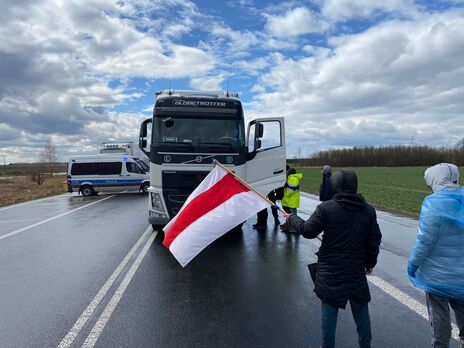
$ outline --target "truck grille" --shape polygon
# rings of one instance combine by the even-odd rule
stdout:
[[[174,217],[178,212],[188,197],[193,191],[210,172],[204,171],[172,171],[168,170],[162,172],[162,179],[163,195],[170,218]]]

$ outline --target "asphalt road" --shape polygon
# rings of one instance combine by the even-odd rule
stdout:
[[[0,347],[284,347],[319,347],[321,306],[313,291],[306,265],[314,261],[319,242],[280,232],[269,219],[268,231],[258,232],[251,228],[254,218],[246,222],[242,232],[228,234],[212,244],[183,269],[161,244],[161,235],[148,229],[146,196],[126,193],[85,198],[67,194],[0,209]],[[418,221],[378,211],[383,240],[379,263],[370,282],[372,301],[370,307],[373,332],[373,347],[429,347],[431,335],[426,318],[423,293],[412,287],[405,273],[406,262],[415,238]],[[357,347],[357,339],[351,311],[340,311],[337,332],[337,347]],[[301,215],[306,218],[318,203],[306,194],[302,201]]]

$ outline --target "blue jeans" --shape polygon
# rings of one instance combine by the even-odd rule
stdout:
[[[323,301],[322,302],[322,348],[331,348],[335,347],[335,336],[338,313],[338,308],[334,307]],[[371,348],[371,330],[369,313],[368,308],[368,304],[360,305],[359,304],[354,306],[356,308],[351,307],[352,314],[356,324],[357,329],[359,346],[362,348]]]

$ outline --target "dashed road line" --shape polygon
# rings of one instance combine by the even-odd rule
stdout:
[[[156,236],[158,232],[154,230],[153,232],[144,246],[142,250],[134,262],[124,278],[106,307],[83,344],[81,348],[93,348],[111,316],[127,288],[147,252]]]
[[[18,234],[30,229],[41,225],[48,222],[69,214],[96,204],[102,202],[111,198],[115,196],[113,195],[112,195],[91,203],[69,211],[63,213],[52,217],[42,221],[36,223],[19,229],[11,232],[4,235],[0,236],[0,240],[6,239],[7,238]]]
[[[428,320],[428,316],[427,307],[418,301],[403,292],[391,284],[376,276],[368,276],[367,278],[370,282],[383,291],[402,304],[420,316],[427,320]],[[452,336],[455,340],[459,340],[459,332],[458,327],[454,324],[452,324]]]
[[[121,273],[125,268],[139,247],[151,230],[151,225],[144,232],[118,266],[102,287],[94,298],[74,324],[67,334],[62,340],[58,346],[58,348],[69,348],[77,336],[94,312],[98,305],[99,305]]]

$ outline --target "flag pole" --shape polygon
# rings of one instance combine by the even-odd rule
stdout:
[[[283,214],[288,214],[280,207],[279,207],[265,196],[257,191],[248,184],[229,169],[225,166],[215,159],[212,164],[220,166],[221,168],[225,170],[229,173],[237,180],[247,187],[249,189],[257,194],[263,199],[269,203],[272,207],[278,207],[278,210]]]
[[[248,188],[259,195],[262,199],[266,200],[273,207],[278,207],[278,210],[283,214],[288,214],[280,207],[279,207],[262,194],[258,192],[247,183],[239,177],[233,172],[225,166],[215,159],[214,159],[212,163],[219,166],[225,170],[229,173],[236,179]],[[318,240],[322,242],[322,236],[321,238],[322,233],[316,237]]]

